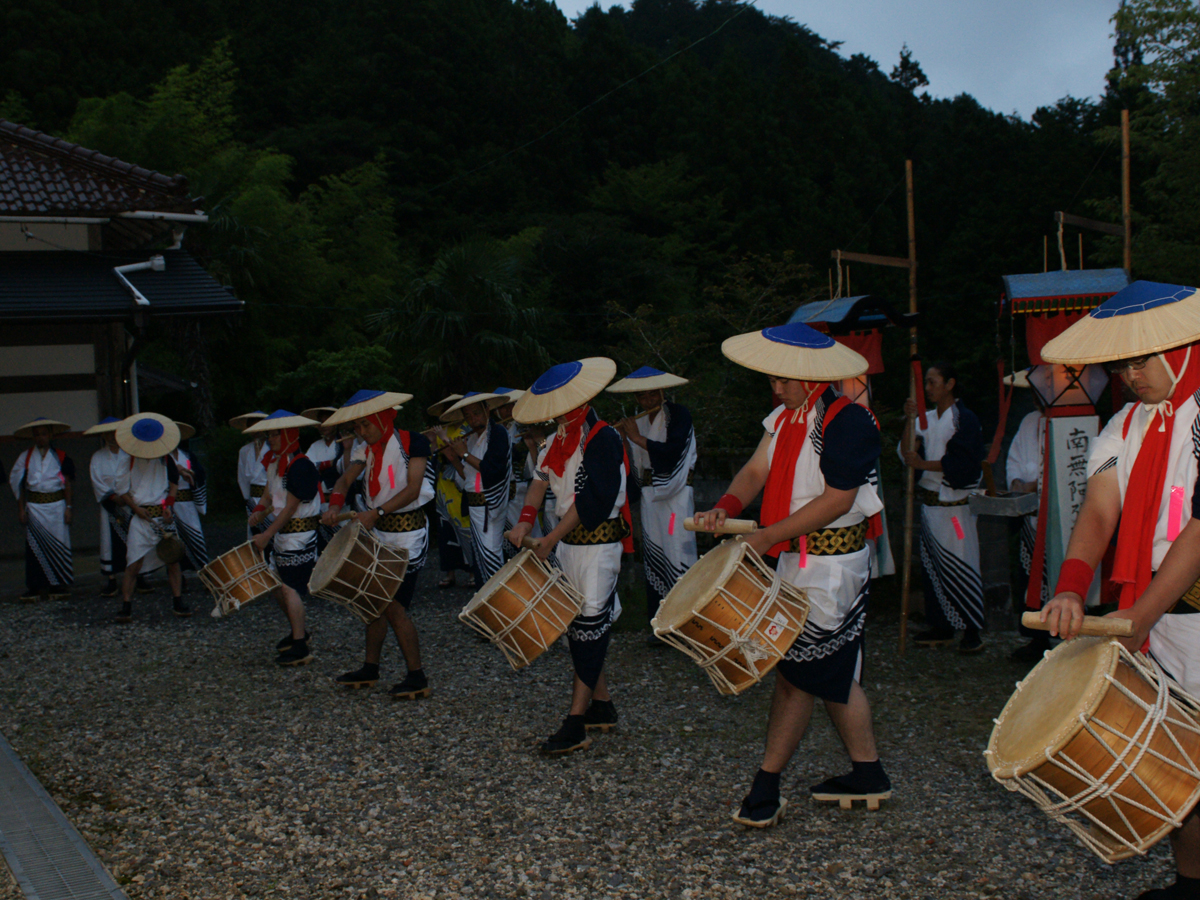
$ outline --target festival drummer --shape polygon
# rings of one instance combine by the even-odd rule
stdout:
[[[262,464],[263,456],[269,451],[264,435],[256,434],[251,441],[241,447],[239,451],[236,476],[239,489],[243,497],[248,516],[252,511],[265,491],[265,468]],[[229,426],[244,432],[250,426],[265,417],[267,413],[258,410],[229,419]],[[249,530],[247,534],[248,539],[266,527],[260,524],[256,530]]]
[[[65,423],[41,417],[17,429],[13,437],[33,440],[33,445],[19,455],[9,474],[9,482],[18,503],[18,517],[26,532],[25,566],[26,591],[21,600],[69,597],[69,589],[74,580],[70,526],[72,522],[72,495],[75,472],[73,461],[62,451],[52,447],[52,436],[71,430]]]
[[[804,629],[777,667],[763,763],[733,820],[762,829],[778,823],[788,803],[780,794],[781,774],[806,731],[817,697],[823,702],[849,756],[853,771],[811,787],[815,800],[868,800],[868,805],[891,796],[891,785],[877,753],[869,704],[860,683],[864,659],[863,638],[870,581],[870,550],[865,544],[870,519],[884,507],[871,481],[882,448],[878,427],[869,410],[838,395],[830,384],[865,372],[869,363],[855,352],[799,322],[726,339],[721,351],[738,365],[767,374],[770,387],[782,402],[764,421],[765,432],[752,458],[739,472],[715,508],[696,517],[703,530],[717,530],[762,493],[761,529],[744,537],[747,544],[775,566],[782,579],[806,591],[811,605]]]
[[[406,551],[409,558],[402,583],[379,617],[366,626],[365,662],[360,669],[338,676],[335,683],[348,688],[372,687],[378,680],[382,648],[390,624],[408,668],[405,678],[390,689],[389,696],[400,701],[428,697],[431,693],[423,667],[418,632],[408,613],[415,594],[417,579],[428,555],[429,531],[424,507],[435,495],[435,475],[429,440],[419,433],[394,429],[395,414],[400,405],[413,398],[410,394],[365,390],[358,392],[325,422],[329,425],[353,422],[357,439],[344,472],[336,484],[323,520],[331,525],[346,503],[345,492],[361,476],[365,482],[365,510],[354,516],[381,543],[393,549]]]
[[[290,632],[278,642],[276,663],[281,666],[307,665],[313,658],[308,642],[303,598],[317,559],[317,528],[321,513],[317,467],[300,451],[299,428],[307,426],[317,426],[318,422],[279,408],[244,431],[249,435],[265,434],[269,452],[262,458],[267,480],[264,492],[247,523],[252,530],[271,515],[271,521],[250,540],[258,549],[265,552],[270,566],[278,575],[281,585],[275,590],[276,598],[289,623]]]
[[[117,573],[123,574],[126,564],[126,546],[129,511],[117,502],[115,488],[119,475],[128,469],[132,459],[117,445],[116,430],[121,420],[115,417],[107,417],[84,432],[85,436],[100,436],[105,444],[90,457],[89,474],[99,511],[99,541],[101,574],[107,580],[99,595],[106,598],[115,597],[120,589],[116,580]]]
[[[544,561],[554,552],[568,581],[584,598],[583,608],[566,630],[574,671],[571,704],[561,729],[541,744],[541,752],[554,756],[589,747],[588,729],[608,730],[617,723],[617,714],[607,686],[604,668],[612,627],[621,610],[617,587],[623,552],[632,552],[630,509],[626,496],[626,464],[622,443],[615,429],[600,420],[589,402],[611,381],[617,366],[607,358],[591,358],[554,366],[541,376],[517,403],[513,415],[518,422],[529,423],[557,420],[559,429],[543,449],[517,525],[507,536],[517,547],[530,533],[549,486],[555,494],[558,524],[539,542],[535,554]]]
[[[449,423],[462,419],[471,430],[453,442],[448,449],[447,458],[453,466],[470,518],[472,553],[478,585],[482,585],[504,565],[504,527],[512,480],[512,450],[508,429],[491,419],[490,411],[506,402],[504,396],[491,393],[468,392],[442,414],[441,421]]]
[[[185,555],[180,568],[197,572],[209,563],[209,558],[200,516],[207,513],[207,493],[206,472],[199,460],[192,457],[182,444],[195,435],[195,428],[187,423],[175,421],[180,433],[180,443],[170,455],[175,463],[180,480],[180,486],[174,509],[176,530],[184,546]]]
[[[1117,536],[1112,580],[1120,589],[1119,610],[1110,615],[1133,621],[1133,635],[1121,641],[1130,652],[1146,651],[1165,673],[1192,696],[1200,698],[1200,486],[1197,482],[1200,435],[1200,293],[1189,287],[1137,281],[1117,293],[1042,348],[1043,361],[1077,366],[1101,362],[1139,398],[1112,417],[1094,443],[1088,464],[1087,492],[1074,527],[1053,597],[1040,614],[1052,635],[1078,636],[1084,615],[1084,600],[1115,530]],[[1200,897],[1200,817],[1195,808],[1170,838],[1177,870],[1175,884],[1143,893],[1138,900],[1179,900]]]
[[[663,599],[698,559],[695,535],[684,528],[684,521],[694,514],[693,473],[697,458],[695,434],[689,410],[680,404],[666,401],[663,391],[688,384],[686,379],[645,365],[606,389],[611,393],[632,393],[643,412],[618,423],[617,428],[627,442],[634,477],[640,492],[641,541],[647,597],[647,618],[653,620]],[[653,635],[649,641],[651,646],[666,646]]]
[[[122,590],[123,604],[116,618],[118,624],[132,621],[131,597],[138,576],[166,565],[174,612],[178,617],[189,617],[192,613],[182,599],[182,575],[179,561],[167,563],[159,557],[157,549],[165,534],[174,530],[174,507],[178,493],[179,473],[171,454],[180,441],[180,431],[171,419],[152,413],[138,413],[122,421],[115,432],[118,444],[132,459],[129,467],[118,477],[115,490],[123,504],[133,512],[128,528],[127,557]]]

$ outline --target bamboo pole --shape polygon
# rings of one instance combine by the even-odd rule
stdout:
[[[1128,109],[1122,109],[1121,114],[1122,142],[1122,196],[1124,239],[1124,248],[1123,263],[1127,273],[1132,277],[1132,247],[1130,160],[1130,122]]]
[[[915,485],[915,469],[906,466],[906,487],[903,564],[899,650],[900,655],[904,655],[906,647],[912,568],[914,501]],[[906,176],[909,276],[909,312],[914,315],[917,311],[917,271],[913,174],[912,160],[906,160],[905,172]],[[907,423],[908,449],[915,449],[915,428],[911,415]],[[917,329],[915,322],[910,328],[909,338],[911,355],[917,355]],[[916,403],[916,385],[915,376],[910,365],[909,375],[911,399]]]

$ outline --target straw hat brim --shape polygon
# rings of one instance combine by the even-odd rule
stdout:
[[[505,398],[505,402],[517,402],[527,391],[516,389],[505,391],[496,391],[497,396]],[[504,406],[504,403],[499,404]]]
[[[354,421],[406,403],[414,398],[412,394],[393,392],[383,392],[378,395],[367,400],[341,407],[324,421],[324,425],[337,425]]]
[[[830,346],[817,348],[799,346],[770,340],[759,331],[729,337],[722,344],[721,351],[729,360],[749,369],[782,378],[826,382],[838,381],[864,374],[869,368],[869,362],[857,352],[835,341]]]
[[[121,420],[117,420],[111,422],[99,423],[84,431],[83,435],[87,436],[100,435],[116,431],[119,425]]]
[[[36,427],[51,427],[54,435],[65,433],[71,430],[70,426],[64,423],[46,418],[35,420],[24,425],[14,431],[13,436],[17,438],[30,439],[33,437],[33,429]]]
[[[690,380],[668,373],[640,378],[626,377],[612,384],[605,390],[610,393],[636,393],[655,390],[664,390],[682,386],[688,384]]]
[[[265,418],[267,413],[259,411],[252,412],[233,417],[229,421],[229,426],[242,431],[258,419]]]
[[[1179,301],[1121,315],[1097,316],[1103,306],[1086,315],[1044,346],[1040,354],[1044,362],[1077,365],[1098,363],[1152,354],[1200,341],[1200,291]]]
[[[528,424],[549,421],[583,405],[600,393],[612,380],[616,372],[616,362],[604,357],[594,357],[575,361],[580,368],[570,379],[539,394],[536,387],[549,373],[545,373],[517,402],[513,411],[513,419],[519,423]]]
[[[331,415],[337,411],[337,408],[331,407],[314,407],[302,411],[300,415],[307,418],[313,419],[320,423],[324,423]]]
[[[466,408],[476,403],[485,403],[489,411],[511,402],[506,394],[484,393],[480,393],[470,396],[464,396],[443,412],[440,417],[442,422],[449,423],[460,421],[464,418],[464,412]]]
[[[458,400],[462,398],[462,394],[455,394],[453,393],[431,405],[427,409],[428,415],[438,418],[452,405]]]
[[[175,423],[180,432],[180,440],[188,440],[196,434],[196,429],[189,424],[177,421]]]
[[[171,419],[154,413],[140,413],[128,417],[119,424],[116,433],[118,445],[131,456],[144,459],[155,459],[166,455],[177,448],[180,438],[179,429]],[[133,433],[138,422],[152,420],[163,426],[160,436],[151,441],[143,440]]]
[[[283,417],[262,419],[245,429],[244,434],[264,433],[275,430],[282,430],[320,425],[320,422],[302,415],[295,415]]]

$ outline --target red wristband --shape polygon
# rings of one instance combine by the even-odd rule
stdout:
[[[538,509],[530,505],[525,505],[522,510],[519,518],[518,523],[532,523],[536,520]]]
[[[726,511],[728,517],[735,518],[743,511],[743,505],[739,499],[733,495],[726,493],[717,501],[713,509],[722,509]]]
[[[267,510],[264,504],[259,503],[253,510],[253,512],[256,513]]]
[[[163,506],[167,508],[173,507],[177,501],[176,497],[168,495],[163,502]]]
[[[1065,560],[1061,567],[1055,593],[1074,592],[1086,598],[1091,586],[1094,576],[1094,569],[1082,560],[1075,558],[1070,558]]]
[[[344,493],[334,492],[336,493],[331,494],[329,503],[331,507],[343,507],[345,503],[346,497]]]

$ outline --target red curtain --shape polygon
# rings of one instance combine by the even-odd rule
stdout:
[[[878,330],[865,331],[833,336],[836,341],[854,350],[866,358],[869,364],[866,374],[870,375],[881,374],[884,370],[882,355],[882,332]]]
[[[1069,327],[1086,315],[1087,311],[1077,311],[1046,314],[1031,314],[1026,316],[1026,335],[1027,347],[1031,365],[1043,365],[1040,353],[1045,344],[1063,332]]]

